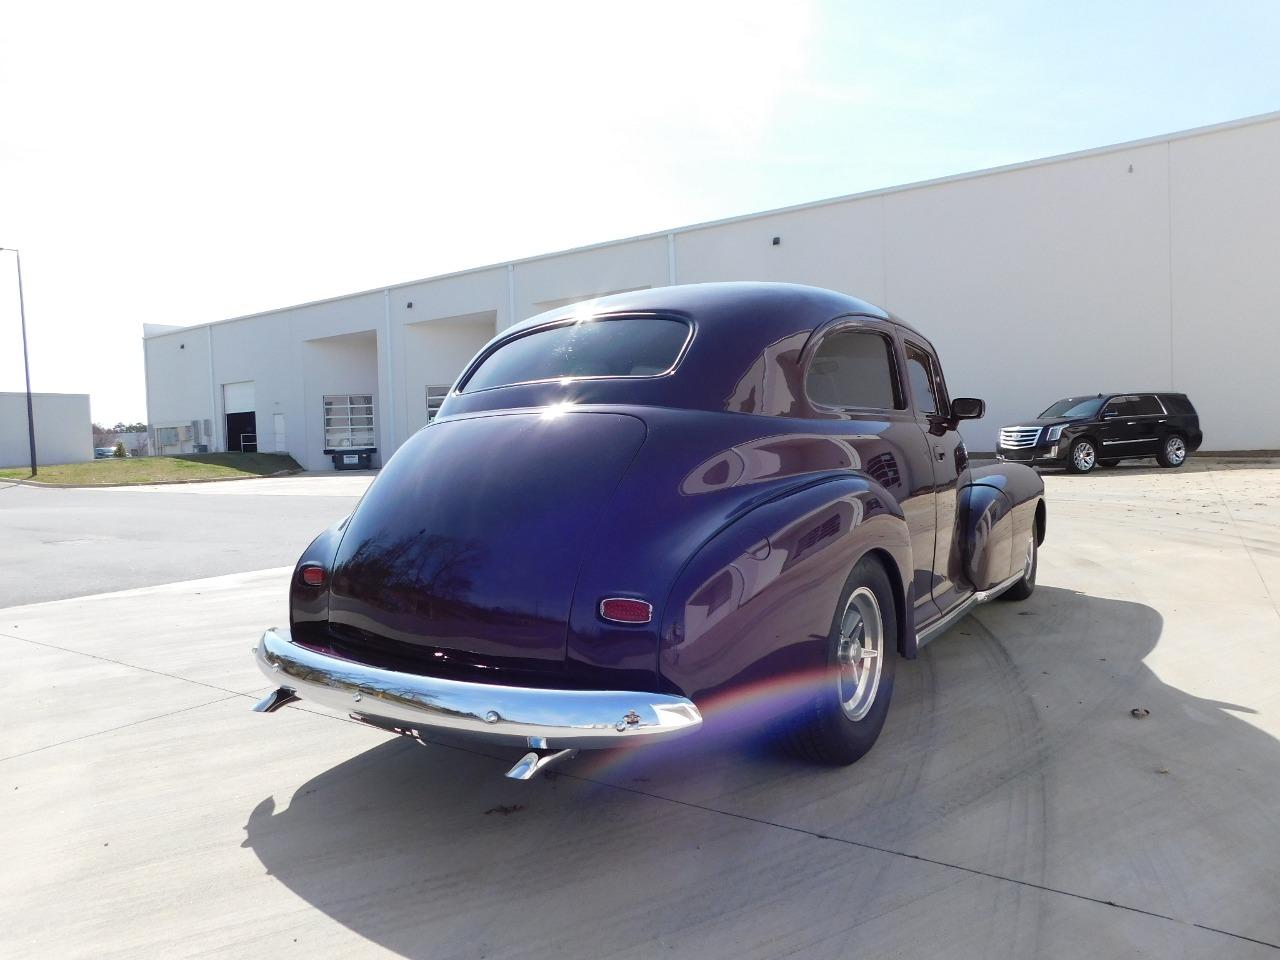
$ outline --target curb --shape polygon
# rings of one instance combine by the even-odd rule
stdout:
[[[283,470],[269,474],[238,477],[221,477],[198,479],[161,480],[113,483],[86,484],[82,483],[72,484],[46,483],[39,480],[0,478],[0,484],[23,485],[46,489],[106,489],[126,487],[182,485],[228,482],[293,476],[306,472],[302,470]]]

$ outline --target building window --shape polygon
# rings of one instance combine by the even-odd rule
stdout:
[[[428,385],[425,392],[427,419],[428,423],[435,419],[443,402],[449,391],[449,385]]]
[[[369,395],[337,395],[323,397],[325,452],[354,449],[372,449],[376,447],[376,435],[373,408],[373,397]]]
[[[176,427],[161,427],[156,429],[156,441],[159,446],[164,447],[175,445],[179,442],[178,435],[178,431]]]

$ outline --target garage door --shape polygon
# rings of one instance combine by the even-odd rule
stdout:
[[[224,413],[243,413],[255,411],[255,381],[244,381],[242,382],[228,383],[223,385],[224,401]]]

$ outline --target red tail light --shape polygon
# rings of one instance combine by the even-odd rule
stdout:
[[[325,585],[327,578],[326,570],[321,566],[314,564],[309,564],[301,568],[300,577],[303,583],[312,587],[322,587]]]
[[[600,616],[604,619],[612,622],[641,624],[650,622],[652,615],[652,605],[646,601],[627,598],[609,598],[601,601],[600,606]]]

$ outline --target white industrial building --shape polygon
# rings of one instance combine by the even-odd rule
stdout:
[[[32,393],[32,407],[36,438],[37,465],[62,464],[92,460],[94,456],[89,394]],[[0,392],[0,467],[23,467],[31,465],[27,401],[25,392]]]
[[[308,469],[330,468],[328,450],[374,442],[383,460],[427,420],[467,360],[499,330],[545,309],[615,292],[680,283],[743,279],[792,281],[842,290],[896,312],[926,333],[939,349],[952,394],[986,398],[989,416],[963,428],[971,450],[993,451],[997,426],[1032,416],[1060,396],[1107,390],[1173,390],[1188,393],[1200,411],[1207,450],[1280,449],[1276,363],[1280,339],[1280,112],[1095,150],[829,200],[505,263],[198,326],[145,328],[147,403],[159,453],[252,448],[290,453]]]

